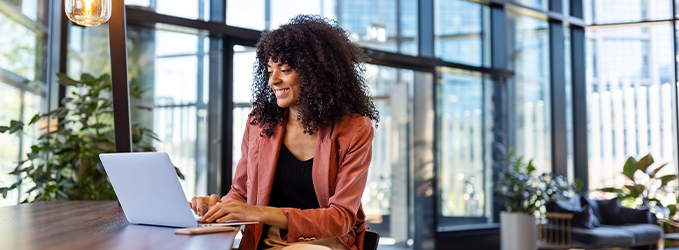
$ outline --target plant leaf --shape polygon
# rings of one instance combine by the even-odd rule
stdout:
[[[654,162],[653,157],[650,155],[652,154],[649,154],[645,156],[636,163],[636,168],[640,170],[645,173],[649,166],[651,166]]]
[[[625,187],[629,192],[629,196],[634,197],[639,197],[643,192],[645,188],[646,187],[640,184],[636,184],[638,185],[625,185]]]
[[[610,187],[606,188],[597,189],[599,190],[597,191],[612,193],[620,194],[624,192],[621,189]]]
[[[672,204],[667,206],[669,208],[670,212],[670,217],[673,217],[676,213],[677,209],[676,204]]]
[[[185,177],[177,167],[175,165],[175,170],[178,177],[182,180],[186,179],[185,178]]]
[[[663,164],[652,171],[649,175],[650,178],[654,178],[657,173],[664,167],[668,165],[668,163],[664,163],[666,164]]]
[[[58,78],[58,82],[60,85],[69,86],[78,86],[79,84],[79,82],[74,80],[66,75],[66,74],[61,73],[57,73]]]
[[[38,121],[41,117],[39,114],[36,114],[31,120],[29,123],[29,125],[31,125]]]
[[[661,183],[662,181],[661,187],[663,187],[667,185],[667,183],[677,178],[677,176],[675,175],[666,175],[661,177],[660,176]]]
[[[145,110],[152,111],[152,108],[147,106],[137,105],[136,108],[141,110]]]
[[[85,73],[81,74],[81,80],[85,85],[92,86],[95,84],[96,80],[91,74],[90,74]]]
[[[10,127],[6,126],[0,126],[0,133],[4,133],[10,129]]]
[[[65,105],[73,101],[74,99],[70,97],[65,97],[65,98],[61,100],[61,104]]]
[[[633,157],[629,157],[627,161],[624,166],[623,170],[623,174],[635,183],[636,183],[634,180],[634,173],[638,170],[636,166],[636,161]]]

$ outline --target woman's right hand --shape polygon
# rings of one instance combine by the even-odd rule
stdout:
[[[220,198],[215,194],[210,195],[212,196],[209,196],[193,197],[190,203],[191,208],[196,215],[201,216],[205,215],[209,210],[211,208],[218,203],[221,202]]]

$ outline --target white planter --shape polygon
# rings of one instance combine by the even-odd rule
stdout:
[[[531,214],[502,212],[500,216],[501,222],[501,250],[537,250],[537,229],[535,216]]]

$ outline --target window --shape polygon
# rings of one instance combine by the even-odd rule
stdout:
[[[450,68],[440,67],[438,71],[439,79],[437,87],[438,123],[438,141],[440,152],[438,181],[439,185],[439,231],[445,231],[461,225],[492,223],[493,193],[492,188],[492,163],[490,159],[492,141],[492,104],[490,100],[492,96],[492,85],[486,86],[487,80],[479,73]]]
[[[551,114],[550,87],[548,22],[508,12],[509,26],[509,67],[515,71],[515,77],[509,81],[509,114],[510,126],[509,130],[510,145],[514,148],[516,156],[521,156],[525,159],[532,159],[539,172],[551,172]]]
[[[207,152],[212,145],[207,137],[208,132],[209,74],[209,38],[199,30],[190,34],[164,30],[156,30],[132,27],[128,27],[128,78],[131,85],[138,84],[141,88],[147,90],[140,99],[131,98],[131,122],[140,124],[154,131],[160,141],[151,141],[156,151],[167,152],[175,166],[181,170],[186,178],[180,182],[187,198],[207,193]],[[82,71],[96,75],[110,72],[108,36],[108,26],[101,26],[84,28],[75,26],[70,30],[71,38],[69,42],[69,71],[71,76],[78,78]],[[151,108],[151,110],[137,109],[137,105]]]
[[[409,239],[408,228],[409,219],[408,202],[408,182],[410,145],[408,140],[409,136],[409,100],[409,90],[414,84],[415,78],[414,71],[389,67],[367,64],[366,69],[366,78],[370,87],[374,103],[380,114],[380,124],[375,130],[373,141],[373,148],[371,164],[369,168],[368,179],[362,198],[362,203],[367,223],[371,230],[377,232],[386,244],[394,244],[405,245]]]
[[[124,4],[128,5],[142,7],[156,11],[162,14],[175,16],[190,19],[209,20],[210,0],[126,0]]]
[[[233,131],[232,154],[232,177],[235,173],[238,162],[242,156],[241,149],[242,138],[247,124],[248,116],[252,110],[251,100],[252,96],[251,87],[253,83],[253,69],[256,58],[255,48],[238,45],[234,46],[233,65],[233,100],[234,104],[233,117]]]
[[[524,6],[535,9],[546,11],[548,10],[549,0],[511,0],[511,1]]]
[[[292,4],[286,1],[266,1],[260,0],[248,2],[243,1],[229,0],[227,4],[227,24],[235,26],[260,30],[269,30],[274,29],[287,22],[291,18],[299,14],[317,14],[337,21],[341,27],[349,31],[352,39],[362,46],[375,49],[412,55],[417,55],[417,0],[349,0],[345,1],[325,0],[302,0],[296,1]]]
[[[43,15],[46,6],[45,2],[34,0],[27,1],[0,1],[0,56],[0,107],[4,108],[0,115],[0,125],[4,126],[9,125],[11,120],[18,120],[27,125],[34,115],[45,111],[47,107],[45,90],[49,87],[44,81],[47,71],[44,66],[46,54],[47,22]],[[0,186],[5,187],[17,182],[16,176],[6,174],[13,171],[19,161],[26,159],[25,155],[31,151],[30,147],[46,127],[46,123],[40,123],[24,127],[24,134],[0,134],[0,178]],[[24,194],[29,183],[24,183],[19,189],[9,192],[7,199],[0,199],[0,206],[16,204],[26,198]]]
[[[227,25],[235,26],[258,30],[266,30],[265,19],[265,0],[251,0],[247,1],[237,0],[228,0],[226,8],[226,21]]]
[[[490,61],[483,55],[487,55],[489,51],[486,47],[484,42],[486,42],[484,25],[486,25],[489,8],[486,6],[462,0],[436,0],[435,5],[435,56],[447,61],[477,66],[489,66]]]
[[[645,21],[671,19],[672,17],[671,0],[583,0],[585,15],[585,20],[588,25],[597,24],[623,23]]]
[[[671,95],[671,84],[675,83],[674,75],[672,29],[670,25],[661,24],[642,27],[611,28],[588,30],[586,36],[589,41],[587,50],[598,52],[587,56],[589,67],[587,77],[589,112],[588,126],[589,130],[589,181],[591,190],[610,186],[620,187],[626,183],[626,178],[621,173],[625,162],[630,155],[636,158],[651,153],[657,163],[671,163],[661,171],[660,176],[676,173],[674,154],[675,150],[673,129],[676,125],[672,120]]]

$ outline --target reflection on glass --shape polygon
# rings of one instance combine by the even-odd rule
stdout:
[[[16,133],[11,135],[7,133],[0,134],[0,187],[5,187],[9,186],[17,181],[16,176],[7,174],[15,169],[19,160],[26,160],[25,155],[31,151],[31,147],[36,140],[41,134],[40,128],[47,126],[39,122],[25,127],[22,133]],[[3,107],[3,112],[0,112],[0,125],[4,126],[9,125],[11,120],[23,121],[25,125],[32,119],[33,115],[44,112],[45,103],[45,99],[42,95],[37,95],[26,90],[21,90],[6,83],[0,81],[0,107]],[[22,200],[26,198],[25,191],[32,186],[26,180],[19,189],[8,192],[7,199],[0,199],[0,206],[16,205]],[[20,193],[22,197],[18,197]]]
[[[16,176],[7,174],[13,170],[18,162],[26,159],[26,154],[31,151],[30,147],[41,133],[40,128],[47,126],[39,122],[33,125],[27,125],[34,115],[45,111],[46,104],[44,93],[45,85],[43,81],[45,53],[43,43],[44,31],[36,27],[43,27],[43,11],[39,10],[39,0],[24,0],[20,1],[3,1],[0,5],[8,8],[0,8],[0,106],[3,110],[0,114],[0,126],[8,126],[11,120],[17,120],[26,124],[22,132],[10,135],[6,133],[0,134],[0,187],[6,187],[17,181]],[[27,180],[18,189],[7,192],[7,199],[0,199],[0,206],[15,205],[26,198],[24,193],[31,184]],[[6,13],[10,10],[14,13]]]
[[[41,37],[34,32],[10,18],[0,11],[0,41],[0,68],[10,71],[30,81],[37,80],[36,76],[42,68],[42,60],[38,60],[38,53],[40,53],[42,46],[37,46],[37,42],[41,41]]]
[[[373,140],[373,153],[366,188],[362,197],[362,202],[366,217],[367,224],[371,229],[395,244],[406,245],[408,238],[408,233],[406,225],[408,225],[408,186],[403,184],[408,183],[408,154],[409,150],[408,141],[409,114],[408,93],[409,86],[413,86],[414,78],[414,71],[374,65],[366,65],[366,75],[376,108],[380,111],[380,125],[376,128]]]
[[[156,10],[159,13],[181,17],[190,19],[209,20],[209,0],[159,0],[154,1]]]
[[[661,169],[660,176],[676,173],[674,154],[675,150],[672,138],[676,138],[673,131],[671,96],[671,84],[675,83],[674,74],[674,59],[671,55],[673,50],[672,29],[671,25],[657,25],[649,27],[634,27],[592,30],[586,33],[588,50],[597,51],[588,54],[587,95],[589,106],[588,128],[589,136],[589,186],[591,190],[613,186],[620,187],[625,184],[625,178],[621,173],[625,160],[631,156],[638,157],[651,153],[657,164],[670,163],[668,167]],[[674,202],[675,197],[664,197]]]
[[[331,0],[264,1],[258,0],[252,2],[229,0],[227,4],[227,24],[247,28],[262,30],[276,28],[298,14],[316,14],[335,20],[345,29],[350,32],[351,39],[365,47],[413,55],[417,55],[417,0],[347,0],[343,1]],[[266,9],[270,10],[269,15],[265,15]]]
[[[247,1],[239,0],[228,0],[226,8],[226,21],[227,25],[235,26],[258,30],[265,30],[265,0],[251,0]]]
[[[131,85],[139,85],[141,89],[147,90],[142,96],[141,100],[131,99],[131,122],[140,124],[155,131],[160,141],[153,141],[147,138],[157,151],[167,152],[175,165],[181,170],[186,178],[180,182],[187,197],[191,197],[197,194],[206,194],[207,182],[207,167],[206,157],[209,146],[207,135],[207,99],[203,95],[208,92],[207,80],[210,73],[207,69],[208,53],[206,35],[197,31],[198,35],[172,32],[161,30],[153,30],[129,27],[128,32],[128,77]],[[105,24],[104,27],[72,28],[69,46],[69,73],[77,78],[82,71],[97,75],[110,72],[110,62],[108,48],[108,30]],[[136,106],[150,107],[152,110],[136,109]]]
[[[492,204],[489,200],[493,193],[489,189],[491,180],[489,174],[492,170],[492,165],[487,159],[490,153],[490,144],[485,138],[491,139],[492,120],[485,117],[492,113],[487,110],[491,106],[486,104],[489,94],[485,93],[484,79],[480,73],[472,72],[449,68],[439,68],[439,83],[437,87],[438,107],[440,161],[439,174],[439,226],[444,227],[456,225],[475,224],[484,224],[492,221],[491,210]]]
[[[255,48],[237,45],[234,46],[233,65],[233,100],[234,104],[233,117],[233,130],[232,153],[232,176],[235,175],[235,171],[242,154],[240,148],[248,117],[252,109],[251,101],[252,95],[251,88],[253,80],[253,69],[256,58]]]
[[[551,128],[549,64],[548,22],[527,17],[515,15],[510,12],[509,17],[510,48],[509,53],[509,65],[515,71],[514,84],[509,85],[510,103],[514,105],[510,111],[510,129],[509,134],[513,135],[514,141],[514,148],[517,156],[522,156],[526,159],[532,159],[539,172],[551,172]]]
[[[622,23],[644,21],[670,19],[672,14],[672,0],[588,0],[583,0],[583,4],[585,16],[585,20],[587,24],[599,24]]]
[[[0,174],[0,186],[6,187],[12,184],[17,180],[16,176],[5,174],[10,172],[15,168],[20,156],[19,137],[15,135],[10,135],[6,133],[2,133],[0,136]],[[17,120],[21,116],[20,112],[21,100],[21,91],[5,83],[0,82],[0,105],[4,111],[0,113],[0,123],[4,126],[10,123],[11,120]],[[18,203],[18,191],[8,193],[7,199],[0,199],[0,206],[14,205]]]
[[[295,0],[293,5],[290,1],[271,1],[271,12],[270,29],[275,29],[282,24],[287,23],[289,19],[299,14],[317,14],[332,19],[336,19],[335,14],[335,0]]]
[[[446,61],[454,62],[478,66],[484,66],[483,55],[483,36],[484,10],[489,7],[482,5],[462,0],[437,0],[435,3],[435,52],[436,56]]]
[[[546,11],[548,8],[549,0],[510,0],[518,4],[528,7],[532,8]]]

